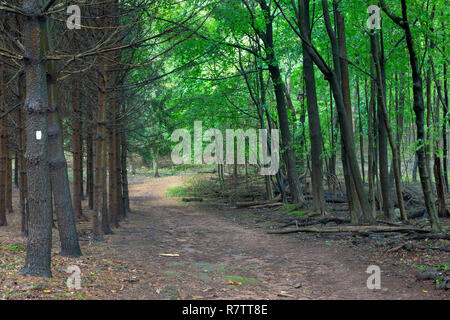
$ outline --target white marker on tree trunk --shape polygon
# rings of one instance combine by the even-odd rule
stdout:
[[[42,136],[42,132],[40,131],[36,131],[36,138],[37,140],[41,140]]]

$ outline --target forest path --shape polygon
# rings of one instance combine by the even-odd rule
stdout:
[[[231,218],[231,210],[222,210],[210,203],[186,204],[165,195],[168,188],[186,181],[184,175],[149,179],[143,183],[130,186],[131,203],[132,211],[127,219],[111,238],[109,245],[115,256],[127,262],[138,270],[136,282],[126,286],[120,294],[121,299],[420,299],[439,298],[438,293],[423,293],[417,284],[408,284],[404,277],[392,272],[382,272],[381,290],[370,290],[366,288],[368,262],[364,263],[356,259],[352,248],[345,250],[324,244],[304,242],[295,237],[266,234],[265,230],[240,225]],[[165,256],[161,254],[176,254],[180,256]]]

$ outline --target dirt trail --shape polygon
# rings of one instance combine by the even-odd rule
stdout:
[[[165,197],[167,188],[181,183],[185,178],[178,176],[150,179],[144,183],[131,186],[132,208],[128,221],[112,235],[109,245],[115,256],[127,261],[137,269],[139,280],[123,289],[119,297],[123,299],[393,299],[442,299],[445,295],[435,290],[424,293],[419,283],[411,285],[405,278],[390,272],[382,273],[381,290],[369,290],[366,286],[368,261],[364,264],[354,258],[353,249],[345,250],[319,243],[312,244],[300,241],[297,237],[270,235],[260,229],[243,226],[229,218],[230,212],[221,210],[210,204],[183,204],[178,199]],[[174,257],[161,256],[161,254],[178,254]]]

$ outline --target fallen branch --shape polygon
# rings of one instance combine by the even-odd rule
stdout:
[[[377,222],[381,224],[385,224],[387,225],[400,227],[404,226],[403,224],[399,223],[392,222],[384,220],[377,220]]]
[[[255,209],[268,208],[272,207],[281,206],[285,204],[282,202],[277,202],[275,203],[269,203],[258,205],[248,207],[248,209]]]
[[[268,234],[285,234],[302,232],[311,233],[330,233],[353,232],[375,233],[380,232],[398,232],[409,233],[413,232],[422,233],[427,233],[431,230],[415,228],[407,227],[396,227],[374,226],[340,226],[342,227],[317,228],[303,228],[273,231],[269,231]]]
[[[427,249],[434,250],[442,251],[446,252],[450,252],[450,248],[433,247],[415,247],[416,249],[425,250],[429,250]]]
[[[237,208],[246,208],[265,205],[269,204],[278,203],[280,202],[281,196],[280,196],[268,201],[259,201],[241,202],[236,202],[235,204]]]
[[[414,245],[410,242],[407,242],[401,245],[390,249],[386,251],[386,253],[391,252],[397,251],[401,249],[404,249],[408,251],[411,251],[415,249],[422,250],[426,250],[430,249],[431,250],[435,250],[447,252],[450,252],[450,248],[434,247],[418,247]]]
[[[427,239],[434,240],[450,240],[450,234],[446,233],[447,234],[423,234],[417,235],[413,237],[409,238],[409,240],[423,240]]]
[[[408,215],[408,219],[416,219],[421,217],[425,215],[426,211],[426,209],[420,209],[420,210],[413,212],[409,214]]]
[[[342,197],[338,197],[334,196],[335,197],[326,197],[324,198],[325,202],[330,203],[348,203],[348,201],[347,199]],[[307,200],[311,200],[314,198],[310,195],[307,195],[303,197],[305,198],[303,199]]]
[[[297,227],[309,226],[313,225],[322,224],[324,225],[330,223],[342,224],[349,223],[352,221],[349,219],[335,218],[331,217],[329,218],[324,218],[316,220],[310,221],[307,219],[302,220],[298,221],[299,220],[294,220],[280,227],[280,229],[282,229],[292,225],[294,225]]]

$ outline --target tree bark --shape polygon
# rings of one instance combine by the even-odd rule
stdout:
[[[339,55],[340,73],[339,81],[341,86],[344,104],[349,123],[352,136],[352,140],[354,138],[353,121],[351,103],[350,83],[348,66],[346,45],[345,26],[344,17],[338,9],[338,5],[336,1],[333,1],[333,5],[337,35],[337,42]],[[343,144],[342,155],[341,154],[342,159],[347,195],[349,202],[349,209],[352,222],[357,223],[361,214],[361,207],[356,194],[354,182],[351,177],[349,159],[344,145]]]
[[[19,126],[18,139],[19,175],[19,205],[21,213],[21,233],[23,237],[28,237],[28,225],[27,192],[27,182],[26,161],[25,156],[26,134],[25,128],[26,128],[24,113],[23,108],[20,108],[18,114],[18,122]],[[19,76],[18,88],[19,96],[19,101],[24,101],[26,93],[25,92],[25,74],[21,73]]]
[[[374,212],[376,212],[376,206],[375,189],[374,180],[375,176],[374,165],[374,133],[373,116],[375,112],[375,81],[371,80],[370,83],[370,98],[369,102],[367,106],[368,112],[367,111],[368,129],[368,174],[369,194],[372,210]],[[373,74],[373,61],[371,58],[371,74]],[[367,91],[367,85],[366,88]]]
[[[8,147],[6,157],[7,157],[6,168],[6,208],[8,212],[9,213],[13,213],[12,198],[12,166],[11,149],[10,151]]]
[[[110,121],[111,125],[108,129],[108,137],[109,141],[108,145],[109,149],[108,158],[109,180],[109,208],[110,218],[112,226],[117,228],[119,227],[118,214],[118,198],[117,194],[118,190],[117,180],[117,163],[116,165],[117,157],[117,146],[116,137],[117,139],[116,130],[116,109],[117,111],[116,101],[113,96],[110,105]]]
[[[18,189],[19,187],[19,156],[17,150],[16,151],[14,155],[14,187]],[[20,124],[19,125],[20,127]]]
[[[125,134],[124,129],[122,126],[121,137],[121,166],[122,188],[122,195],[124,210],[123,209],[124,218],[126,217],[127,213],[131,211],[130,209],[129,192],[128,187],[127,164],[127,145],[126,132]]]
[[[48,125],[48,140],[49,164],[52,189],[61,247],[60,255],[73,258],[81,256],[81,250],[79,245],[75,219],[73,211],[68,175],[67,162],[64,153],[63,145],[62,126],[59,114],[60,110],[57,83],[56,62],[51,60],[47,62],[47,85],[49,106]],[[50,38],[49,29],[49,21],[47,20],[45,27],[45,44],[49,52],[53,54],[53,46]]]
[[[380,130],[380,139],[387,134],[393,157],[393,163],[397,198],[402,220],[407,222],[407,215],[404,206],[401,185],[400,160],[399,150],[395,144],[391,127],[390,126],[387,111],[385,89],[385,79],[384,66],[382,62],[385,58],[378,52],[378,36],[372,33],[371,35],[371,44],[372,56],[375,63],[376,74],[378,93],[378,98],[381,127],[379,123],[379,128],[384,127],[384,130]],[[390,207],[390,200],[389,193],[386,198],[383,194],[383,203],[385,216],[388,221],[392,221],[394,217]],[[384,175],[381,169],[381,160],[380,163],[380,178]],[[382,192],[386,192],[386,190],[383,191],[383,183],[387,183],[381,178],[382,182]],[[387,164],[387,149],[386,152],[386,166]],[[380,151],[380,158],[384,154]],[[387,191],[389,191],[389,184],[387,187]],[[388,201],[389,205],[385,203]]]

